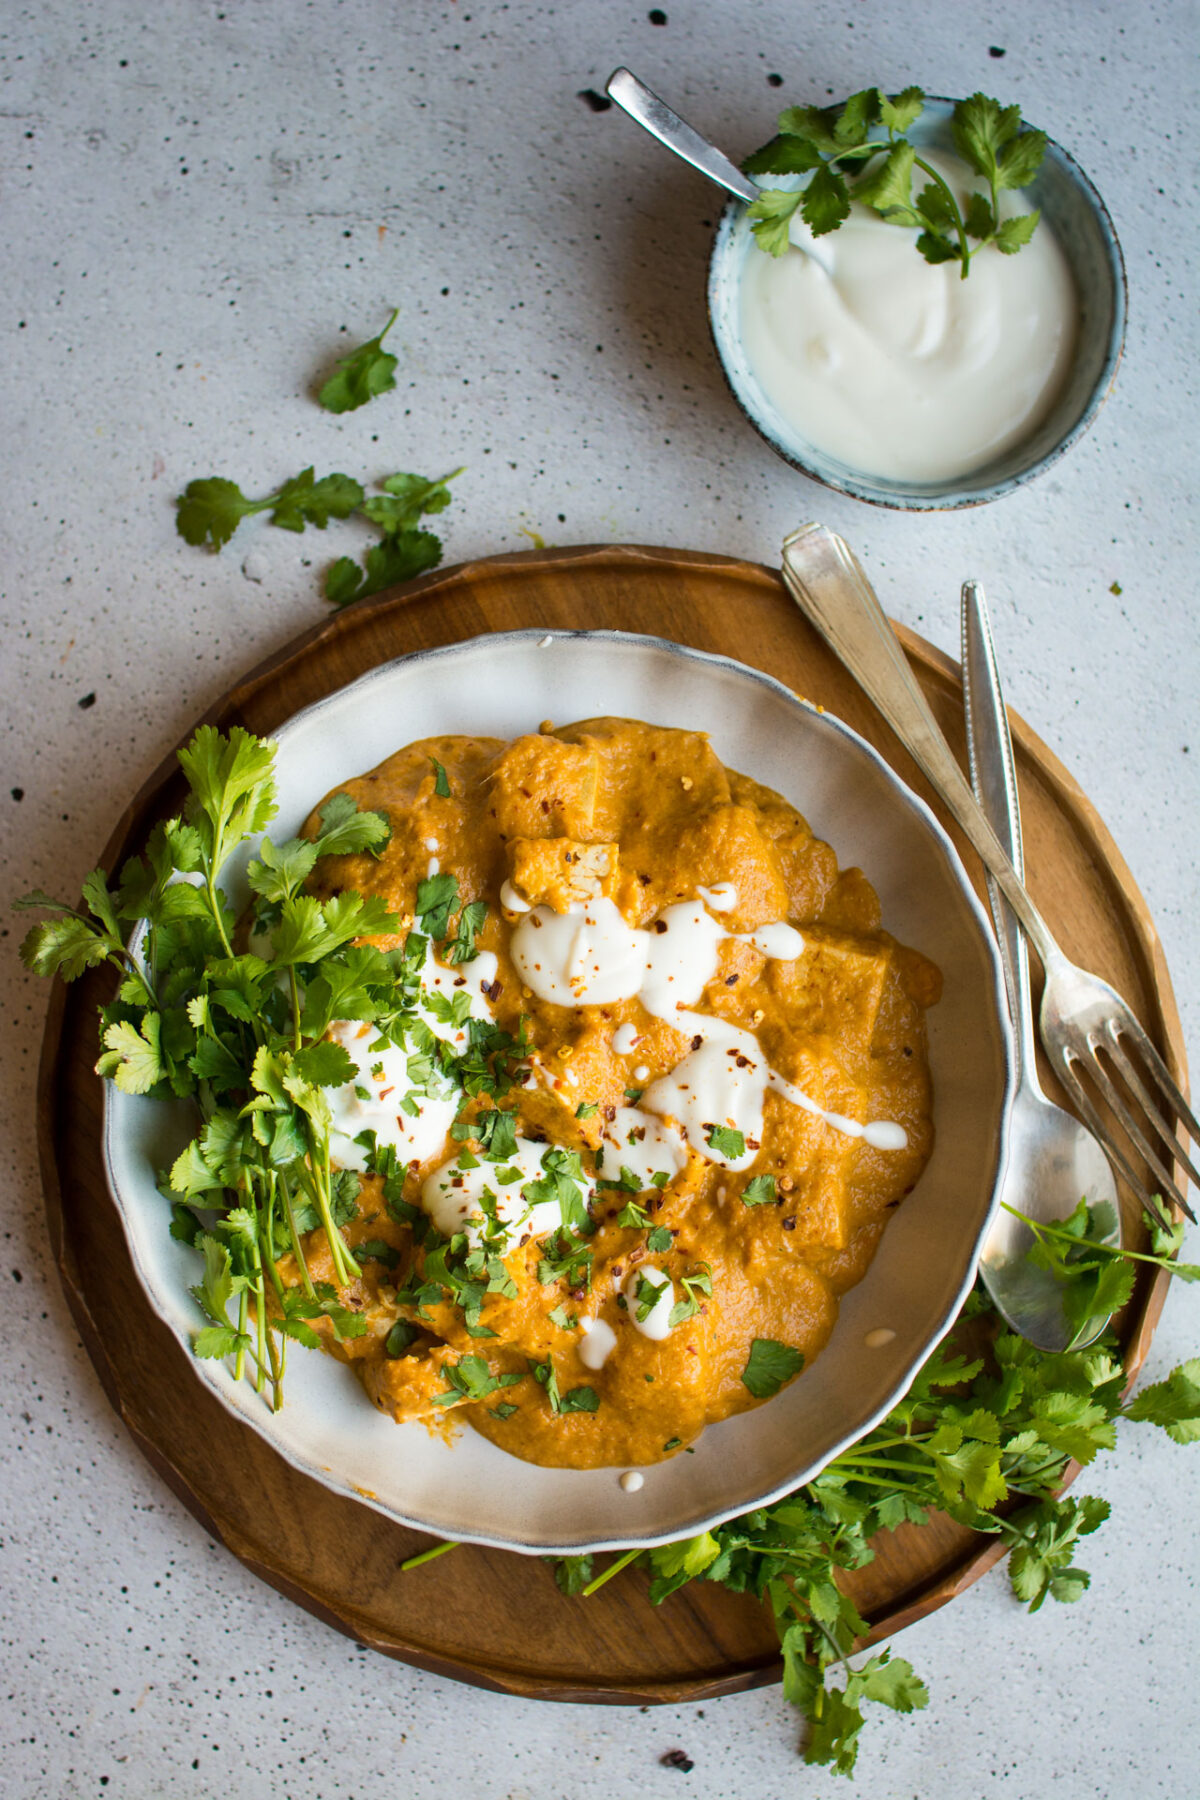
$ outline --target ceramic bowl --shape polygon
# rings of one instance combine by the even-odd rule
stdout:
[[[317,798],[412,739],[451,731],[512,737],[549,716],[561,721],[608,713],[709,732],[721,759],[785,794],[836,849],[842,865],[860,865],[877,888],[889,929],[936,961],[944,975],[944,996],[928,1017],[937,1145],[921,1180],[890,1224],[865,1280],[846,1297],[834,1336],[811,1370],[764,1406],[707,1430],[692,1453],[647,1469],[641,1491],[624,1494],[615,1469],[572,1471],[521,1463],[467,1428],[448,1444],[416,1424],[397,1426],[371,1406],[351,1371],[321,1352],[289,1346],[286,1402],[276,1415],[220,1361],[191,1361],[196,1379],[302,1472],[399,1520],[437,1535],[539,1553],[644,1545],[691,1534],[795,1488],[886,1413],[956,1316],[970,1286],[1004,1152],[1010,1072],[1010,1034],[995,941],[957,855],[930,811],[857,734],[756,670],[659,640],[606,632],[541,634],[527,631],[485,637],[387,663],[293,718],[278,734],[279,838],[296,832]],[[168,1211],[154,1181],[195,1128],[190,1110],[124,1094],[106,1083],[104,1141],[107,1173],[141,1280],[157,1312],[187,1351],[201,1321],[187,1290],[197,1277],[196,1254],[168,1234]],[[868,1334],[883,1327],[896,1333],[883,1347],[869,1348]]]
[[[758,254],[744,202],[733,201],[725,210],[718,227],[709,265],[708,308],[712,335],[726,379],[744,415],[778,454],[799,470],[829,487],[873,504],[910,511],[951,510],[997,500],[1052,466],[1090,427],[1111,389],[1123,350],[1127,297],[1123,258],[1112,220],[1092,182],[1068,153],[1050,139],[1042,167],[1026,194],[1055,232],[1072,271],[1081,305],[1075,356],[1067,378],[1049,414],[1027,438],[970,474],[919,485],[897,481],[856,470],[813,445],[779,412],[753,372],[742,341],[740,324],[742,272],[747,255]],[[952,152],[952,100],[929,98],[909,137],[919,145]],[[792,186],[791,177],[769,178],[764,185]]]

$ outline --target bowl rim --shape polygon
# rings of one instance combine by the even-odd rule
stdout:
[[[531,1555],[564,1555],[653,1548],[691,1537],[759,1506],[774,1504],[815,1478],[839,1453],[875,1427],[907,1392],[921,1366],[953,1326],[974,1283],[982,1245],[994,1215],[1008,1151],[1017,1062],[1002,965],[988,917],[951,838],[926,801],[909,788],[878,750],[841,718],[795,693],[777,678],[720,653],[705,651],[655,635],[621,631],[529,627],[507,632],[485,632],[457,642],[423,648],[382,662],[289,716],[272,734],[276,743],[343,700],[347,693],[389,679],[400,667],[415,667],[501,643],[540,646],[562,639],[643,648],[727,671],[768,689],[847,741],[851,748],[879,770],[901,804],[932,839],[978,929],[992,975],[992,1011],[1004,1077],[999,1120],[992,1151],[989,1200],[966,1255],[960,1283],[918,1350],[900,1367],[875,1408],[793,1473],[751,1500],[698,1512],[667,1529],[633,1530],[565,1541],[557,1536],[523,1540],[500,1531],[455,1527],[455,1540]],[[275,1415],[247,1403],[246,1394],[218,1378],[222,1365],[200,1364],[143,1260],[133,1220],[114,1167],[121,1097],[108,1081],[103,1084],[102,1156],[107,1185],[120,1219],[134,1271],[155,1313],[187,1355],[193,1373],[231,1416],[250,1428],[298,1472],[408,1528],[445,1540],[445,1527],[375,1496],[335,1469],[306,1456],[272,1430]]]
[[[1053,467],[1090,429],[1113,388],[1124,351],[1128,311],[1128,283],[1124,255],[1113,220],[1100,193],[1077,159],[1046,132],[1046,156],[1059,162],[1089,204],[1098,220],[1112,280],[1113,316],[1105,356],[1084,409],[1069,431],[1031,465],[982,488],[955,488],[968,477],[949,478],[941,492],[884,491],[879,477],[822,472],[771,429],[749,406],[731,368],[717,321],[717,299],[725,283],[718,272],[719,258],[731,234],[748,209],[745,201],[732,197],[723,209],[714,231],[706,285],[706,307],[710,336],[726,386],[745,419],[781,459],[799,472],[828,489],[889,511],[942,512],[965,510],[1000,500]],[[925,107],[953,108],[958,101],[946,96],[926,94]],[[1022,119],[1025,129],[1041,129]]]

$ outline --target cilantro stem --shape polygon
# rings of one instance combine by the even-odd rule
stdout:
[[[955,229],[960,248],[961,268],[960,279],[967,280],[971,255],[967,242],[964,223],[955,195],[943,177],[927,162],[918,156],[914,158],[915,166],[929,176],[936,186],[944,195],[952,211]]]
[[[1171,1271],[1173,1258],[1151,1253],[1136,1252],[1123,1246],[1107,1245],[1093,1239],[1080,1237],[1062,1228],[1037,1221],[1006,1202],[1002,1202],[1004,1209],[1028,1224],[1038,1239],[1049,1237],[1110,1257],[1143,1262],[1158,1268]]]
[[[248,1289],[243,1289],[239,1295],[238,1316],[238,1339],[235,1360],[234,1379],[239,1381],[243,1378],[245,1363],[245,1348],[248,1336],[247,1331],[249,1300]]]
[[[285,1177],[281,1176],[279,1184],[284,1206],[293,1252],[299,1268],[307,1295],[310,1299],[315,1298],[315,1290],[299,1233],[296,1227],[289,1186]],[[272,1258],[272,1268],[276,1267]],[[282,1285],[279,1290],[282,1296]]]
[[[581,1590],[581,1597],[589,1597],[643,1553],[640,1547],[635,1547],[625,1553]]]
[[[404,1561],[400,1565],[400,1572],[407,1572],[439,1557],[458,1547],[460,1543],[456,1540],[448,1540],[437,1545]]]

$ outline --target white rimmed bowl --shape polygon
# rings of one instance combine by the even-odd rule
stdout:
[[[922,1179],[891,1222],[867,1276],[844,1300],[835,1334],[810,1371],[768,1404],[708,1430],[693,1451],[647,1470],[639,1493],[623,1493],[616,1470],[572,1471],[523,1464],[468,1429],[447,1445],[418,1425],[397,1426],[374,1410],[350,1370],[321,1353],[290,1347],[284,1409],[276,1415],[221,1362],[195,1361],[195,1377],[300,1471],[411,1526],[439,1535],[540,1554],[648,1545],[690,1535],[796,1488],[884,1415],[958,1313],[971,1284],[1004,1156],[1011,1081],[1011,1043],[1001,974],[991,931],[955,851],[930,811],[855,732],[755,669],[661,640],[612,632],[522,632],[483,637],[387,663],[294,717],[277,733],[280,810],[272,834],[292,835],[321,795],[415,738],[453,731],[511,737],[539,723],[610,714],[708,731],[721,760],[784,794],[835,849],[843,866],[860,865],[878,891],[888,929],[939,963],[944,997],[928,1016],[937,1146]],[[186,1348],[201,1322],[187,1290],[197,1277],[196,1254],[168,1236],[168,1212],[154,1179],[193,1129],[190,1110],[121,1094],[105,1084],[105,1168],[139,1277],[157,1313]],[[867,1335],[883,1327],[896,1335],[882,1348],[868,1348]]]

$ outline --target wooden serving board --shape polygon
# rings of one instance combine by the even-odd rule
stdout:
[[[100,1158],[101,1085],[95,1076],[96,1007],[109,984],[101,971],[53,995],[40,1073],[39,1135],[46,1203],[55,1254],[71,1309],[108,1396],[145,1456],[202,1523],[254,1572],[341,1631],[402,1661],[502,1691],[544,1698],[629,1703],[699,1699],[777,1680],[780,1670],[774,1632],[758,1603],[703,1583],[691,1584],[657,1609],[646,1602],[644,1575],[628,1570],[588,1601],[563,1599],[545,1560],[468,1546],[405,1574],[399,1564],[432,1542],[298,1474],[195,1379],[190,1358],[153,1314],[132,1267]],[[619,546],[521,553],[450,568],[333,616],[238,683],[206,716],[224,729],[237,722],[266,737],[291,715],[382,662],[420,648],[519,627],[605,628],[652,634],[730,656],[764,670],[849,722],[948,823],[929,788],[882,721],[789,600],[775,571],[706,554]],[[1030,887],[1070,956],[1105,976],[1130,1000],[1180,1082],[1186,1081],[1180,1026],[1161,947],[1144,902],[1095,809],[1046,746],[1017,718],[1012,719]],[[874,1563],[850,1578],[855,1600],[877,1639],[943,1605],[999,1559],[996,1543],[936,1518],[928,1526],[881,1536]],[[154,818],[179,810],[184,788],[173,754],[131,802],[103,854],[108,870],[139,849]],[[901,631],[903,641],[946,736],[964,753],[958,667],[914,634]],[[1167,1278],[1143,1280],[1121,1324],[1130,1372],[1140,1367],[1162,1306]],[[1126,1235],[1136,1244],[1141,1223],[1131,1206]],[[967,867],[979,867],[958,838]]]

